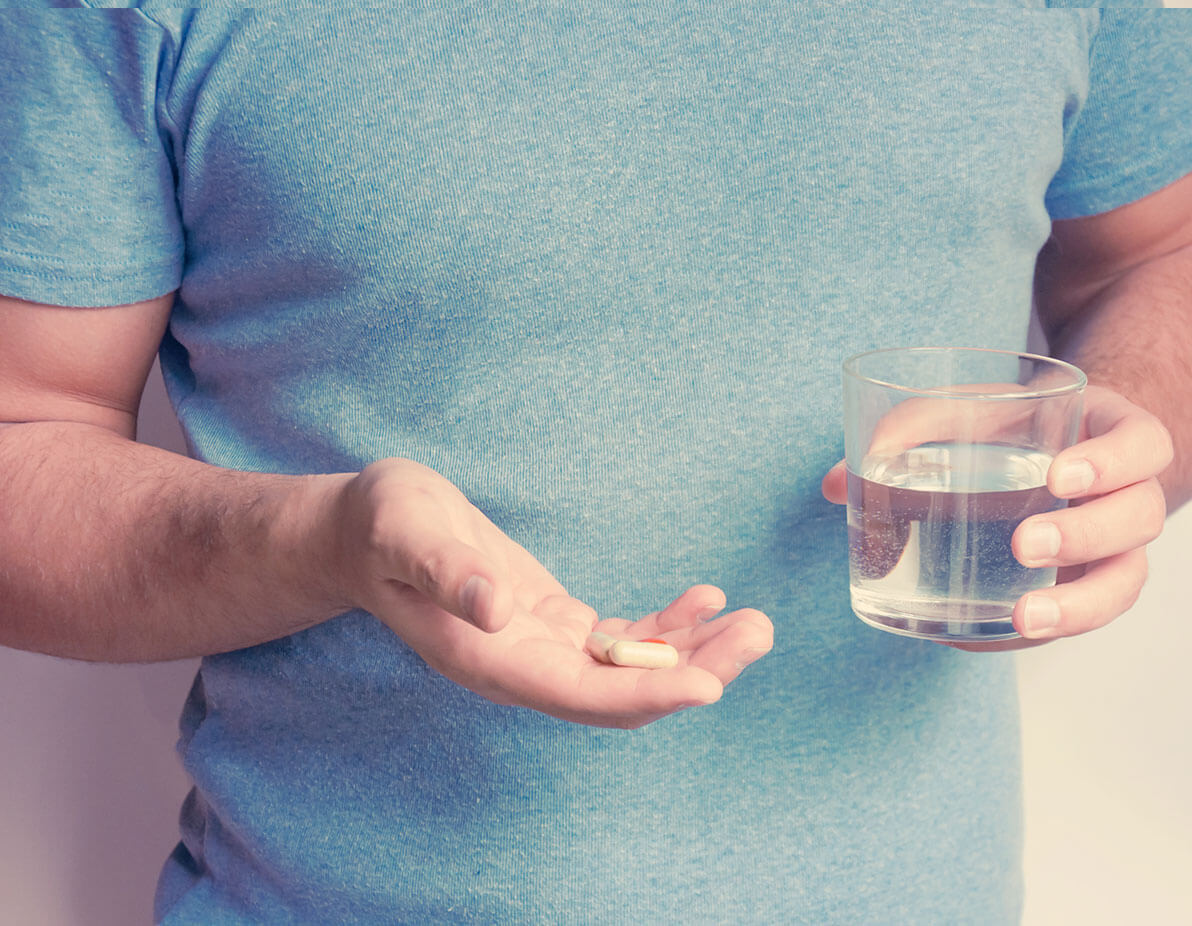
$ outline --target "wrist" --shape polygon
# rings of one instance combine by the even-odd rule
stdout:
[[[275,511],[268,529],[269,557],[279,564],[279,571],[312,610],[327,618],[357,606],[353,592],[341,528],[340,499],[344,487],[355,474],[326,474],[285,478],[285,483],[278,488]]]

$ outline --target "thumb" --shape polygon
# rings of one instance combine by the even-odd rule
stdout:
[[[507,624],[512,614],[512,584],[485,554],[444,530],[422,532],[411,549],[403,551],[396,578],[420,592],[440,608],[465,620],[486,632],[497,632]]]
[[[841,460],[831,468],[822,480],[821,489],[824,498],[830,502],[837,504],[844,504],[847,500],[847,474],[845,461]]]

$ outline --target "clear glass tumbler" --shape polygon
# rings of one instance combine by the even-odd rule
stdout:
[[[878,350],[849,358],[844,364],[844,388],[851,602],[856,615],[873,627],[908,636],[954,642],[1015,638],[1011,612],[1020,595],[1055,583],[1055,569],[1022,567],[1011,552],[1011,535],[1023,518],[1065,506],[1046,488],[1046,475],[1053,457],[1076,440],[1086,377],[1076,366],[1044,356],[996,350],[927,347]]]

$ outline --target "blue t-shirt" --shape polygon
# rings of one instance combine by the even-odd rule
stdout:
[[[969,654],[868,629],[849,612],[843,511],[820,498],[819,478],[842,455],[839,365],[845,355],[893,344],[1024,346],[1034,261],[1053,219],[1093,214],[1130,202],[1192,171],[1192,14],[1066,10],[769,2],[562,4],[436,2],[403,9],[177,9],[151,1],[138,11],[0,15],[0,293],[84,308],[179,292],[160,355],[168,388],[195,457],[227,467],[286,473],[349,471],[390,455],[433,466],[603,616],[641,616],[697,581],[723,586],[731,606],[758,606],[774,619],[777,645],[708,708],[685,711],[632,733],[587,728],[488,702],[442,678],[370,615],[357,611],[265,645],[205,659],[183,715],[180,753],[196,787],[183,810],[183,839],[161,876],[156,915],[166,923],[628,922],[987,923],[1016,921],[1021,905],[1018,735],[1012,657]]]

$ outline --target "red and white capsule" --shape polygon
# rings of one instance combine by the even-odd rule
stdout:
[[[619,639],[601,632],[593,632],[587,638],[586,649],[597,660],[614,665],[649,669],[672,668],[678,664],[678,651],[672,646],[664,641],[656,639],[637,641]]]

